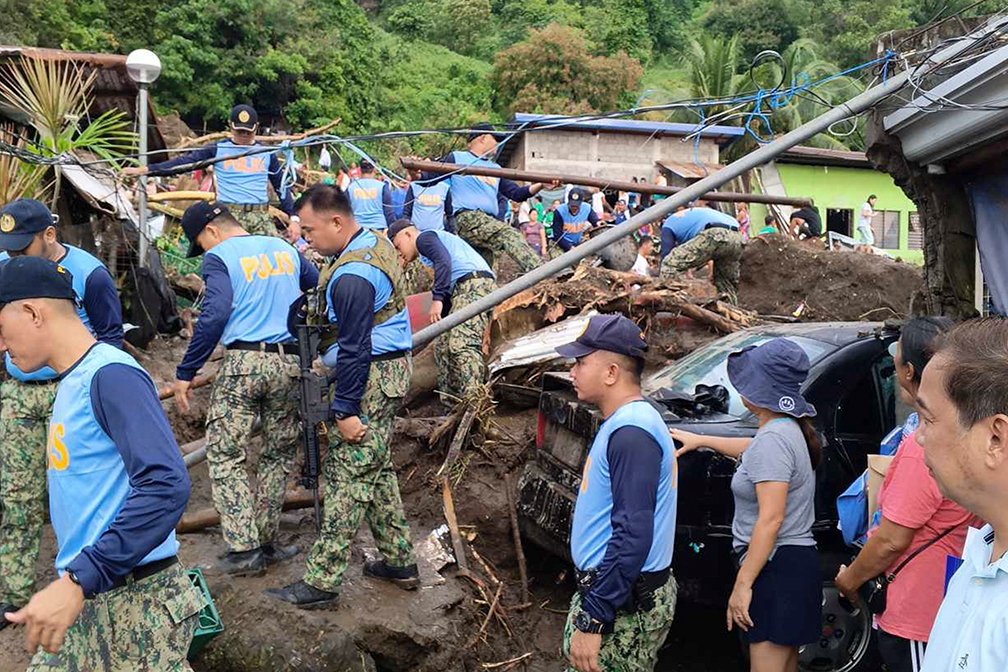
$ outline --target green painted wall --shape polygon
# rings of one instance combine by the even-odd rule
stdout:
[[[856,226],[857,218],[862,205],[870,194],[878,195],[875,210],[899,211],[900,243],[898,249],[886,250],[906,261],[923,264],[923,251],[908,249],[909,215],[917,209],[914,204],[893,181],[888,174],[871,169],[779,163],[775,164],[788,196],[812,198],[825,226],[827,221],[827,209],[848,209],[853,211],[852,226]],[[751,208],[752,227],[760,228],[767,211],[765,206],[754,204]]]

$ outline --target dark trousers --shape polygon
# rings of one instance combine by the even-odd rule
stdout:
[[[922,668],[926,646],[926,642],[911,640],[887,633],[879,628],[877,634],[878,650],[887,672],[919,672]]]

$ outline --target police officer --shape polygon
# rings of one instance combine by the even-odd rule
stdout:
[[[460,237],[442,230],[419,231],[409,220],[402,219],[395,222],[389,230],[389,236],[406,265],[417,259],[434,273],[433,297],[429,317],[431,323],[439,321],[443,315],[458,311],[492,292],[496,286],[493,272],[482,257]],[[461,400],[486,380],[486,366],[482,350],[483,338],[490,319],[490,312],[485,312],[478,317],[467,321],[448,332],[435,344],[435,358],[438,368],[438,384],[441,391]]]
[[[360,164],[360,177],[352,179],[347,190],[354,216],[360,226],[375,231],[384,231],[395,219],[391,188],[388,182],[378,179],[374,164],[367,160],[362,160]]]
[[[422,181],[421,171],[413,171],[411,175],[412,179],[409,185],[403,212],[403,218],[410,220],[419,231],[438,230],[445,230],[454,232],[454,226],[450,219],[452,208],[450,186],[449,181],[429,182]]]
[[[724,294],[729,302],[736,303],[739,282],[743,240],[737,220],[731,216],[708,207],[690,207],[675,212],[663,221],[661,232],[661,277],[674,277],[688,270],[701,268],[710,261],[714,261],[714,283],[719,293]]]
[[[647,345],[641,332],[633,322],[620,315],[598,315],[591,318],[584,332],[573,342],[557,348],[559,355],[577,360],[570,371],[579,400],[598,406],[604,420],[597,432],[587,458],[574,511],[571,535],[571,555],[577,570],[578,591],[572,599],[564,634],[563,650],[573,668],[580,672],[653,670],[659,649],[673,621],[677,589],[671,571],[677,504],[677,468],[674,445],[660,413],[642,396],[640,381]]]
[[[509,179],[451,173],[449,176],[425,175],[426,180],[448,179],[452,196],[452,213],[458,235],[479,251],[492,267],[497,254],[506,254],[514,259],[524,273],[539,266],[540,258],[524,240],[520,232],[504,223],[499,196],[518,202],[527,200],[540,191],[545,185],[538,183],[522,188]],[[468,137],[468,146],[466,151],[453,151],[439,161],[467,166],[501,167],[487,157],[495,155],[497,143],[492,124],[481,123],[474,126]]]
[[[5,364],[10,377],[0,384],[0,430],[4,439],[0,442],[0,511],[2,515],[0,532],[0,629],[7,625],[1,614],[4,609],[12,610],[25,604],[33,591],[41,534],[44,521],[46,429],[56,391],[58,373],[47,367],[31,372],[20,370],[7,355]],[[121,304],[111,275],[98,259],[81,249],[58,242],[55,217],[43,203],[30,199],[20,199],[7,205],[0,213],[0,260],[22,256],[40,257],[60,262],[72,278],[72,286],[79,300],[78,313],[83,324],[101,341],[116,347],[122,347],[123,335]]]
[[[304,237],[318,253],[335,258],[320,274],[316,307],[309,319],[324,322],[320,347],[323,364],[339,371],[332,395],[330,445],[322,464],[324,507],[320,537],[311,549],[303,580],[266,593],[306,609],[335,603],[350,556],[350,546],[363,518],[367,521],[383,559],[365,564],[364,575],[391,581],[404,589],[415,589],[420,583],[391,454],[390,441],[394,417],[409,386],[412,370],[412,340],[401,277],[398,253],[388,239],[357,224],[345,193],[328,185],[313,185],[297,202]]]
[[[185,660],[204,600],[179,563],[174,529],[188,502],[190,484],[187,472],[151,378],[132,357],[109,344],[97,342],[80,317],[69,271],[45,258],[17,256],[0,270],[0,335],[14,365],[27,372],[49,367],[60,375],[48,433],[49,510],[58,545],[55,567],[59,578],[35,594],[22,609],[5,615],[10,622],[25,625],[27,650],[35,655],[28,669],[32,672],[92,670],[189,670]]]
[[[189,172],[193,163],[214,160],[213,169],[215,179],[217,201],[228,208],[245,230],[253,234],[278,236],[278,231],[268,210],[269,198],[267,185],[271,183],[280,201],[280,210],[293,216],[293,199],[289,190],[283,188],[282,171],[277,152],[255,151],[263,148],[256,140],[258,121],[256,110],[248,105],[237,105],[231,111],[229,123],[232,135],[230,139],[217,142],[166,161],[145,167],[133,167],[124,169],[122,174],[134,176],[142,175],[163,176]],[[297,226],[297,220],[292,218],[292,226]]]
[[[553,231],[557,245],[564,251],[568,251],[581,243],[585,233],[598,224],[598,216],[592,208],[584,204],[584,196],[580,189],[572,189],[569,194],[566,203],[555,210]]]
[[[207,454],[214,504],[221,517],[221,528],[229,551],[219,564],[220,570],[233,575],[259,574],[270,564],[295,555],[298,548],[275,546],[287,477],[295,458],[299,440],[298,361],[296,345],[287,328],[287,309],[304,291],[316,285],[319,272],[282,239],[248,234],[223,205],[198,201],[186,210],[180,223],[190,243],[188,257],[203,255],[204,303],[188,348],[177,370],[174,397],[181,411],[188,412],[191,381],[220,341],[227,351],[213,385],[207,416]],[[247,449],[255,417],[261,417],[264,447],[257,466],[258,492],[253,496],[246,472]]]

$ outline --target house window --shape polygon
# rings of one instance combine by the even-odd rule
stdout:
[[[835,232],[847,236],[851,236],[852,232],[853,209],[826,209],[827,217],[826,225],[827,231]]]
[[[875,241],[875,246],[884,249],[899,249],[899,242],[900,211],[893,211],[877,210],[875,213],[871,223]]]
[[[920,220],[919,214],[917,211],[909,213],[908,227],[908,249],[913,250],[919,250],[923,249],[923,229]]]

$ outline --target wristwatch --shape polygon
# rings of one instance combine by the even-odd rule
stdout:
[[[601,634],[606,625],[593,618],[586,612],[582,610],[577,613],[574,620],[574,627],[579,631],[588,634]]]
[[[352,414],[343,412],[339,412],[333,411],[331,414],[332,418],[336,421],[344,420],[352,416]]]
[[[79,579],[73,570],[67,570],[65,573],[70,580],[80,588],[85,593],[85,597],[87,597],[86,593]]]

